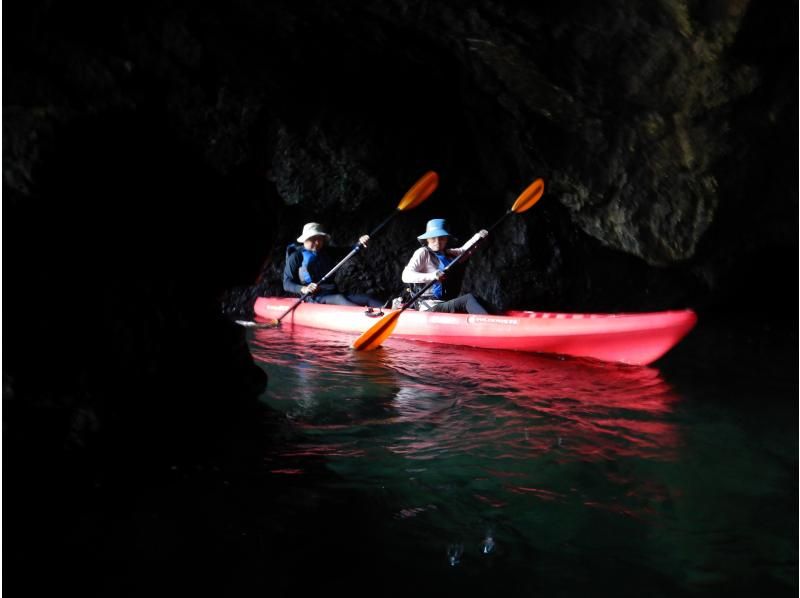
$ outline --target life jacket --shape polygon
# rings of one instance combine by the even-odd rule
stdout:
[[[299,270],[299,277],[302,283],[307,285],[315,281],[308,268],[313,268],[313,264],[318,258],[317,253],[303,248],[299,250],[303,253],[303,258]]]
[[[332,269],[333,263],[330,257],[326,254],[316,253],[306,249],[302,244],[296,243],[291,243],[287,246],[285,259],[288,260],[295,252],[300,251],[302,254],[302,260],[298,272],[298,276],[301,284],[307,285],[313,282],[317,282]],[[319,293],[330,293],[336,291],[336,285],[331,281],[321,285]]]
[[[285,260],[288,260],[290,256],[294,253],[299,249],[303,248],[303,245],[295,242],[291,242],[286,247],[285,256]]]
[[[421,301],[428,301],[432,300],[441,301],[446,301],[455,298],[460,290],[463,279],[463,274],[460,268],[455,267],[448,272],[447,280],[441,281],[436,281],[428,290],[416,303],[415,308],[419,310]],[[437,260],[440,270],[443,270],[456,258],[446,255],[446,253],[438,254],[429,249],[429,253]],[[428,283],[416,283],[411,286],[414,293],[418,292]]]
[[[447,256],[445,252],[438,253],[431,251],[431,252],[437,259],[441,270],[447,269],[447,267],[453,259]],[[431,290],[436,299],[442,300],[445,293],[444,281],[438,281],[431,286]]]

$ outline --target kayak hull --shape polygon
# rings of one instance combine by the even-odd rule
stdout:
[[[643,313],[603,314],[554,313],[524,311],[512,311],[499,315],[453,314],[407,310],[400,315],[392,338],[485,348],[568,355],[636,365],[646,365],[658,359],[679,342],[695,325],[698,317],[691,309]],[[302,303],[282,320],[282,325],[311,327],[352,334],[354,338],[378,322],[377,318],[368,316],[364,308]],[[292,306],[297,299],[262,297],[255,300],[254,311],[258,317],[275,320]]]

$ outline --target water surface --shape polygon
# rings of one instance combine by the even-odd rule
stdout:
[[[578,592],[621,595],[752,595],[753,591],[795,596],[797,589],[797,444],[780,408],[763,414],[755,427],[736,404],[698,398],[692,388],[678,388],[667,382],[657,367],[634,367],[573,358],[448,347],[390,338],[377,352],[352,352],[347,335],[288,327],[253,331],[249,340],[254,358],[269,374],[269,388],[261,400],[285,419],[284,435],[264,465],[287,486],[314,492],[318,506],[313,526],[303,532],[312,543],[321,521],[335,518],[337,531],[353,529],[333,543],[376,570],[398,594],[410,592],[420,579],[430,591],[494,592],[515,594],[572,595]],[[344,578],[361,579],[355,570]]]

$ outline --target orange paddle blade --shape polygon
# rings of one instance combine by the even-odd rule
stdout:
[[[350,347],[356,350],[372,350],[377,348],[384,340],[390,336],[397,324],[402,311],[402,309],[388,313],[375,324],[353,341]]]
[[[418,180],[409,190],[404,196],[396,209],[402,211],[412,209],[420,204],[431,195],[438,185],[439,178],[437,173],[433,171],[429,171]]]
[[[521,213],[532,207],[542,196],[544,192],[544,179],[538,178],[522,192],[512,206],[511,211],[517,213]]]

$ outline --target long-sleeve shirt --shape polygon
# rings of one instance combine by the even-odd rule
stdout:
[[[415,251],[402,273],[402,281],[405,283],[426,283],[436,280],[436,274],[440,267],[438,260],[433,253],[426,247],[421,247]],[[453,258],[464,253],[468,250],[481,239],[480,234],[476,234],[460,248],[448,249],[445,250],[446,255]]]

